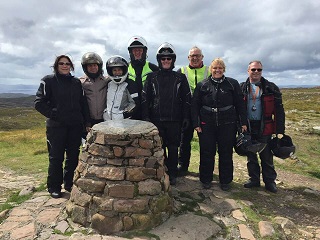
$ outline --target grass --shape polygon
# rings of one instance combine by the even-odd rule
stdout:
[[[38,127],[33,129],[19,130],[15,130],[7,132],[0,132],[0,147],[2,150],[0,154],[0,158],[1,166],[9,168],[13,170],[19,174],[26,174],[24,175],[44,173],[46,169],[48,163],[46,146],[45,131],[43,128]]]
[[[48,163],[45,132],[45,118],[33,109],[31,108],[0,108],[0,165],[2,170],[9,170],[13,171],[18,175],[33,175],[36,179],[45,181]],[[11,209],[14,205],[23,202],[31,196],[18,196],[18,192],[7,191],[3,193],[8,197],[6,202],[0,206],[0,212],[6,209]],[[45,189],[44,184],[41,188]]]
[[[33,175],[39,179],[45,179],[47,173],[48,161],[45,131],[45,118],[34,109],[25,107],[26,108],[0,108],[0,163],[1,169],[10,169],[21,175]],[[293,172],[310,176],[316,178],[320,179],[320,134],[312,130],[312,126],[319,126],[320,112],[320,93],[319,89],[314,88],[312,89],[282,89],[283,99],[286,115],[286,120],[287,124],[286,131],[293,139],[294,143],[297,147],[297,151],[293,159],[284,160],[282,164],[275,163],[277,168],[288,170]],[[199,164],[199,147],[197,135],[195,133],[192,143],[192,157],[190,165],[190,171],[197,173]],[[235,159],[241,161],[246,160],[234,154]],[[10,193],[14,196],[16,193]]]
[[[299,89],[281,89],[281,91],[283,95],[283,103],[286,110],[291,110],[291,111],[295,110],[300,111],[309,111],[314,112],[319,114],[320,112],[320,93],[319,88],[311,88],[301,89],[297,88]]]
[[[309,88],[307,89],[282,89],[283,97],[283,102],[286,113],[286,133],[291,136],[297,149],[293,160],[285,160],[284,164],[276,165],[277,167],[297,173],[314,177],[320,179],[320,137],[320,133],[314,132],[313,127],[320,126],[320,93],[319,88]]]
[[[282,161],[282,165],[275,162],[276,168],[280,168],[286,170],[320,179],[320,133],[315,132],[313,129],[314,126],[320,126],[320,93],[319,88],[298,89],[282,89],[284,107],[286,112],[286,134],[292,137],[294,143],[297,149],[293,158]],[[190,172],[198,172],[199,156],[199,147],[197,135],[195,133],[192,143],[192,158],[190,164]],[[237,159],[246,160],[234,154],[234,158]]]
[[[19,192],[17,191],[13,192],[11,192],[10,196],[4,204],[0,205],[0,212],[1,212],[7,209],[11,209],[17,205],[22,203],[27,200],[31,198],[32,194],[33,193],[31,193],[27,195],[19,196]],[[34,191],[38,192],[42,191],[46,188],[45,184],[42,184]]]
[[[45,127],[45,118],[32,108],[0,108],[0,162],[1,166],[15,171],[20,174],[38,174],[45,175],[47,170],[48,161],[46,144]],[[319,178],[320,172],[320,166],[319,162],[320,156],[320,134],[312,132],[312,127],[319,125],[320,113],[320,91],[316,88],[310,88],[308,89],[282,89],[284,106],[286,111],[286,119],[287,123],[286,132],[292,137],[297,149],[295,156],[295,161],[285,160],[285,163],[278,166],[285,169]],[[192,157],[189,169],[193,172],[198,172],[199,154],[199,147],[197,135],[195,133],[192,143]]]
[[[32,193],[31,193],[27,195],[19,196],[19,192],[15,192],[11,194],[11,195],[6,202],[1,206],[0,207],[0,212],[6,209],[11,209],[16,205],[20,204],[29,199],[32,195]]]
[[[0,155],[0,163],[3,168],[8,168],[20,174],[28,175],[33,174],[45,175],[48,163],[45,132],[45,119],[38,113],[34,110],[29,108],[20,108],[12,109],[2,108],[0,112],[0,146],[1,150]]]

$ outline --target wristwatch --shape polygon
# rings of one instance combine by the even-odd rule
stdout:
[[[283,136],[283,134],[278,134],[276,135],[278,139],[281,139]]]

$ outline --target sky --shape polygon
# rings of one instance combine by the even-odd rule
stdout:
[[[156,51],[163,42],[169,42],[174,46],[177,56],[175,70],[188,64],[187,56],[190,48],[196,45],[203,50],[204,64],[209,65],[214,58],[221,57],[226,65],[225,75],[236,79],[240,82],[246,81],[248,63],[253,60],[261,60],[263,64],[263,76],[279,85],[320,85],[320,0],[267,0],[263,1],[239,0],[216,1],[210,0],[144,0],[95,0],[57,0],[53,1],[33,0],[24,1],[18,0],[0,1],[0,84],[16,84],[39,85],[41,78],[52,73],[52,66],[56,57],[61,54],[69,54],[75,66],[74,76],[78,77],[82,76],[81,57],[87,52],[97,52],[105,63],[112,55],[120,55],[129,60],[127,45],[130,38],[135,35],[143,36],[148,43],[148,60],[156,64]]]

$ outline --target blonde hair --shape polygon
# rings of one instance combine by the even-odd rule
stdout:
[[[211,63],[209,67],[209,72],[213,71],[212,70],[213,65],[217,64],[222,66],[225,72],[226,68],[224,61],[223,62],[222,58],[215,58]]]

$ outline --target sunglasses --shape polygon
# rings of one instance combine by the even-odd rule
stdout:
[[[58,62],[58,65],[63,66],[61,65],[71,66],[71,63],[67,62]]]
[[[173,59],[169,57],[164,57],[160,59],[162,60],[160,61],[166,61],[164,60],[170,61]]]
[[[249,69],[253,72],[257,72],[255,71],[261,72],[263,70],[261,69],[251,68],[253,69]]]

